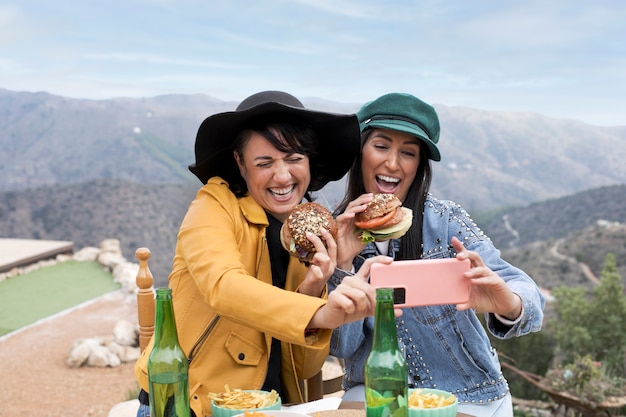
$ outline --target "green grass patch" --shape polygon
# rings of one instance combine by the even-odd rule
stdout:
[[[87,301],[119,288],[119,284],[114,282],[111,273],[104,270],[96,261],[82,262],[72,260],[36,270],[24,275],[10,278],[0,283],[0,336]]]

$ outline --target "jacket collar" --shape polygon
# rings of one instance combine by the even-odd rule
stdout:
[[[382,253],[379,252],[375,243],[371,242],[366,245],[362,250],[361,254],[364,258],[368,258],[374,256],[379,255]],[[390,256],[395,259],[397,254],[400,249],[400,239],[392,239],[389,246],[388,253],[382,254],[382,255]]]
[[[239,203],[241,208],[241,212],[248,222],[265,226],[269,226],[267,215],[262,207],[249,195],[248,195],[239,199]]]

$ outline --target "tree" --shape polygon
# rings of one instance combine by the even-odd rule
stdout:
[[[556,319],[551,321],[551,328],[554,329],[554,335],[557,342],[556,353],[556,357],[566,362],[571,362],[579,351],[587,352],[591,350],[591,337],[589,333],[587,319],[590,306],[589,302],[586,297],[585,289],[581,287],[559,287],[554,289],[552,293],[555,299],[555,307]]]
[[[557,342],[557,354],[565,363],[572,363],[576,357],[590,355],[595,361],[601,361],[607,372],[616,377],[624,378],[626,374],[626,297],[621,277],[618,273],[614,254],[610,253],[605,256],[605,265],[602,271],[600,284],[594,288],[591,294],[587,294],[583,288],[560,287],[553,291],[556,301],[555,309],[557,318],[553,325]]]
[[[605,265],[601,274],[600,285],[594,288],[592,301],[588,319],[591,324],[588,330],[591,337],[590,352],[596,359],[603,362],[608,372],[612,375],[626,377],[626,297],[621,277],[617,270],[615,256],[611,252],[605,256]]]

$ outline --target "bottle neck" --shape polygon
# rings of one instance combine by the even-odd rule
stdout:
[[[171,288],[156,288],[155,331],[155,346],[170,346],[177,345],[178,343],[177,333],[175,319],[173,310]]]
[[[375,321],[373,347],[374,350],[394,351],[398,349],[397,333],[395,320],[393,300],[393,289],[387,288],[377,288],[376,293],[376,298]]]

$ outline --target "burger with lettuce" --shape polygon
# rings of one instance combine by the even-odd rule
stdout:
[[[355,226],[360,230],[362,243],[366,243],[378,241],[385,241],[390,239],[399,238],[407,232],[412,223],[413,214],[411,209],[402,206],[401,201],[393,194],[378,193],[374,195],[373,199],[368,205],[364,211],[359,213],[355,217]]]

